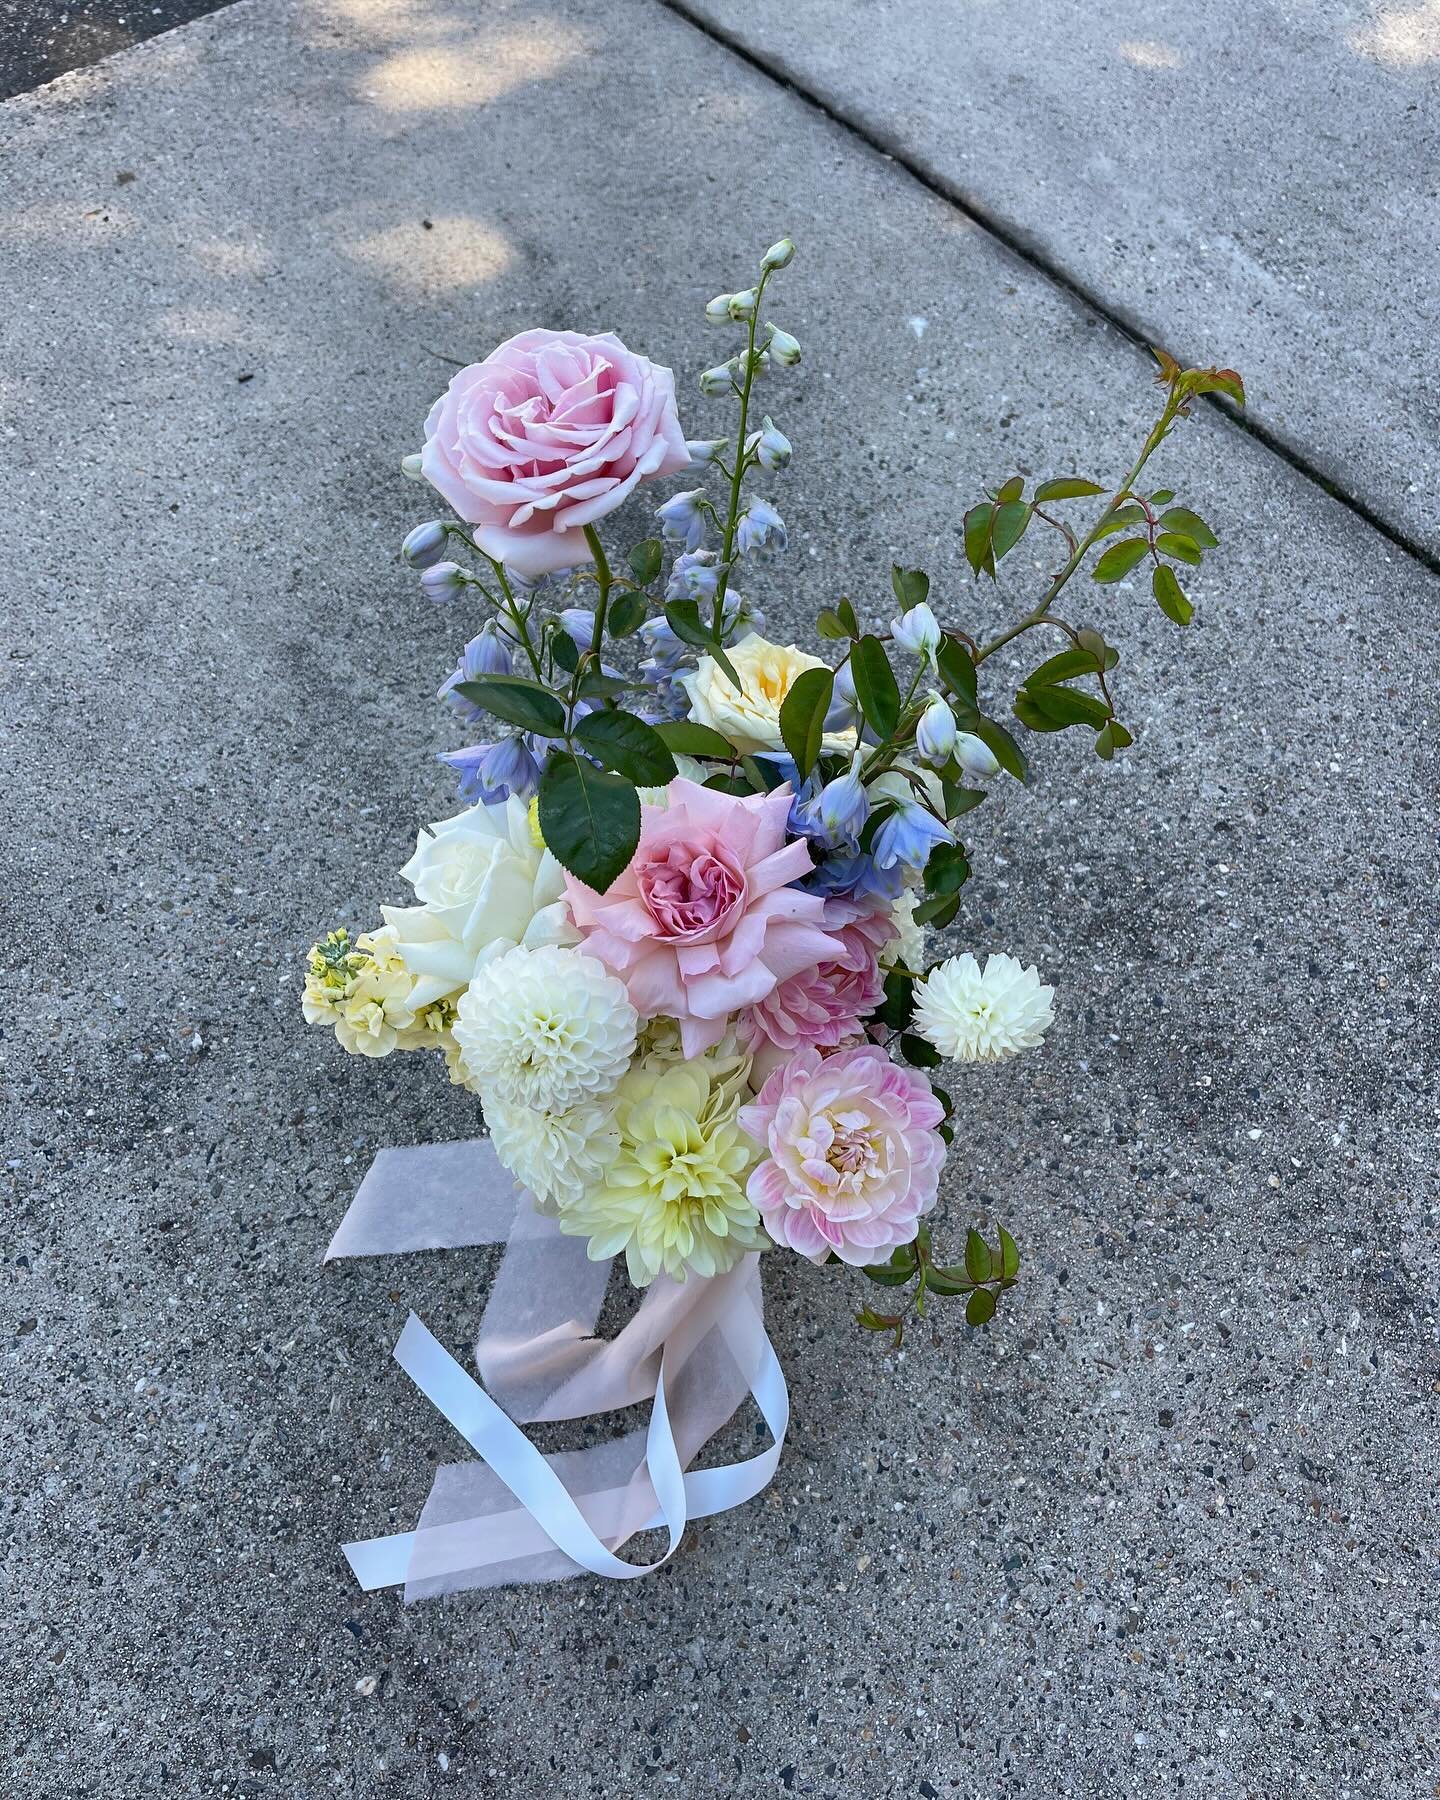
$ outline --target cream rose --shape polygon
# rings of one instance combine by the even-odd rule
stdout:
[[[701,656],[696,671],[679,679],[689,698],[691,720],[718,731],[742,753],[783,749],[779,720],[780,708],[798,677],[807,670],[829,666],[792,646],[778,646],[752,633],[726,653],[741,681],[739,690],[710,655]],[[847,753],[855,748],[855,730],[826,733],[824,748]]]
[[[527,805],[514,797],[500,804],[476,806],[421,833],[415,854],[400,872],[413,887],[420,905],[406,908],[381,908],[397,953],[416,980],[410,1003],[417,1010],[466,989],[478,967],[518,945],[528,948],[577,942],[564,901],[564,871],[550,852],[534,842]]]

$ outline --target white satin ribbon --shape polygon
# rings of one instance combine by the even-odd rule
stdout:
[[[472,1378],[412,1313],[392,1354],[483,1461],[440,1468],[417,1529],[343,1546],[357,1580],[366,1590],[405,1582],[407,1598],[503,1583],[564,1578],[586,1570],[618,1580],[649,1574],[676,1553],[689,1520],[730,1509],[757,1495],[774,1476],[789,1420],[784,1376],[764,1328],[757,1256],[752,1253],[721,1277],[653,1284],[630,1322],[608,1343],[592,1337],[610,1266],[584,1261],[582,1245],[536,1214],[485,1140],[380,1153],[333,1241],[326,1258],[504,1241],[508,1246],[475,1345],[480,1370],[503,1404]],[[649,1398],[649,1428],[578,1451],[541,1455],[515,1421],[590,1417]],[[770,1448],[741,1462],[686,1472],[688,1464],[749,1391],[774,1440]],[[651,1563],[629,1563],[615,1553],[636,1530],[665,1529],[669,1547]]]

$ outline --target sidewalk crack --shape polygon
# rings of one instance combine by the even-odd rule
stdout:
[[[1071,273],[1021,227],[993,212],[985,204],[890,136],[850,114],[807,82],[783,57],[772,59],[751,48],[736,34],[697,11],[685,0],[657,0],[657,4],[788,92],[874,152],[901,168],[927,191],[957,211],[1025,265],[1071,297],[1148,356],[1152,347],[1165,348],[1181,362],[1189,360],[1138,317],[1111,303]],[[1291,468],[1432,574],[1440,575],[1440,553],[1433,551],[1366,501],[1325,474],[1302,448],[1269,426],[1250,418],[1221,396],[1204,396],[1202,402]]]

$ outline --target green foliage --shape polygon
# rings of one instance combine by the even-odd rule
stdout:
[[[937,668],[942,682],[948,693],[969,708],[977,706],[977,675],[975,665],[969,652],[957,638],[947,633],[942,636],[937,652]]]
[[[821,751],[825,718],[832,700],[834,684],[833,672],[826,667],[805,670],[795,681],[780,708],[779,721],[782,739],[795,763],[801,780],[808,778]]]
[[[1157,564],[1152,575],[1152,590],[1155,599],[1166,616],[1180,626],[1188,626],[1193,616],[1193,606],[1184,593],[1173,571],[1168,565]]]
[[[611,604],[607,618],[607,629],[612,638],[623,639],[633,634],[645,620],[648,609],[645,595],[631,591],[622,595]]]
[[[912,1243],[896,1248],[886,1262],[862,1268],[862,1274],[875,1285],[894,1291],[915,1287],[904,1299],[922,1319],[926,1317],[926,1296],[964,1299],[964,1321],[974,1328],[988,1323],[995,1315],[1000,1296],[1014,1286],[1020,1270],[1020,1255],[1012,1235],[1002,1226],[997,1228],[996,1241],[992,1246],[976,1229],[967,1231],[962,1263],[947,1266],[936,1262],[929,1227],[922,1223]],[[866,1304],[857,1320],[868,1331],[893,1333],[895,1346],[901,1346],[907,1313],[905,1304],[897,1311],[883,1314]]]
[[[721,734],[709,727],[687,720],[661,722],[654,727],[656,734],[672,752],[698,757],[718,757],[730,760],[736,756],[735,750]]]
[[[463,697],[506,723],[547,736],[555,737],[563,735],[565,727],[565,710],[561,702],[538,682],[519,676],[494,675],[457,684],[456,691]]]
[[[851,650],[851,667],[857,699],[866,721],[881,739],[891,739],[899,722],[901,703],[899,687],[882,643],[871,634],[859,638]]]
[[[664,549],[662,540],[652,537],[639,542],[629,552],[627,562],[635,581],[643,587],[648,587],[658,576],[662,568]]]
[[[637,786],[659,786],[669,782],[678,773],[671,750],[653,727],[626,711],[596,711],[581,719],[575,727],[574,738],[580,746],[605,766]]]
[[[539,794],[539,823],[546,845],[564,867],[595,891],[603,893],[628,865],[639,840],[640,805],[635,786],[618,773],[596,769],[583,758],[563,752],[553,754],[542,776]]]
[[[926,601],[929,595],[930,583],[928,575],[917,569],[905,569],[895,564],[891,570],[892,587],[896,598],[902,610],[908,610]]]
[[[1098,583],[1107,584],[1118,582],[1131,572],[1139,561],[1147,555],[1150,545],[1147,537],[1136,537],[1124,540],[1109,547],[1098,560],[1092,572],[1092,579]]]
[[[1069,477],[1050,480],[1040,484],[1035,491],[1034,499],[1037,504],[1096,495],[1104,491],[1100,485],[1092,481],[1080,478]]]

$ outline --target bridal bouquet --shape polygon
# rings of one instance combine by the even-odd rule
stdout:
[[[444,752],[466,809],[425,829],[401,873],[416,897],[360,936],[336,929],[310,951],[303,1010],[355,1054],[437,1050],[454,1081],[475,1093],[497,1157],[539,1212],[599,1262],[622,1255],[636,1288],[720,1278],[755,1251],[791,1251],[817,1265],[848,1266],[898,1294],[899,1310],[862,1309],[862,1325],[901,1336],[907,1306],[960,1295],[970,1325],[988,1322],[1020,1264],[1010,1233],[969,1231],[954,1262],[938,1254],[927,1226],[951,1134],[952,1100],[931,1074],[943,1061],[998,1062],[1039,1044],[1052,1018],[1052,989],[1007,954],[928,956],[927,935],[957,921],[970,868],[963,839],[992,779],[1026,780],[1025,752],[980,691],[994,653],[1037,630],[1051,641],[1004,706],[1028,732],[1085,731],[1104,760],[1132,744],[1111,692],[1119,654],[1092,623],[1069,623],[1055,607],[1079,571],[1113,586],[1147,565],[1154,602],[1180,626],[1192,615],[1180,578],[1217,540],[1198,515],[1140,481],[1151,455],[1200,394],[1244,395],[1233,371],[1185,369],[1158,352],[1164,403],[1132,467],[1112,490],[1078,477],[1000,482],[963,515],[969,574],[991,578],[1028,531],[1052,533],[1058,567],[1032,610],[986,642],[962,623],[956,570],[941,571],[942,605],[924,571],[894,567],[890,595],[837,599],[816,621],[817,650],[771,641],[760,605],[764,566],[786,549],[786,526],[772,499],[793,449],[758,394],[801,360],[801,344],[766,316],[771,283],[795,255],[788,239],[764,254],[753,285],[710,301],[706,320],[737,334],[740,347],[700,375],[700,394],[734,410],[728,435],[697,442],[681,428],[673,377],[608,334],[527,330],[457,374],[426,419],[424,448],[403,466],[439,493],[456,516],[417,525],[402,546],[427,598],[462,608],[477,625],[438,697],[475,741]],[[684,479],[655,509],[659,530],[619,553],[599,529],[645,483]],[[1071,502],[1099,501],[1089,528],[1071,523]]]

